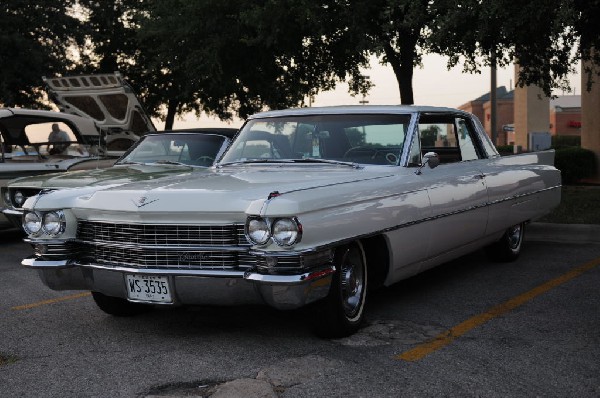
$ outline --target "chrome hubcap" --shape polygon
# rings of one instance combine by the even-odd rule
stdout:
[[[521,240],[522,231],[522,227],[520,223],[519,225],[509,228],[508,233],[509,245],[511,249],[515,249],[519,247]]]
[[[361,259],[356,257],[360,255],[351,249],[348,253],[341,270],[341,284],[342,302],[345,314],[349,317],[353,316],[359,311],[361,304],[364,287],[364,271]]]

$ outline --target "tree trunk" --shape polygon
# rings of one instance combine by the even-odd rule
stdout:
[[[409,39],[409,40],[404,39],[399,52],[394,49],[389,42],[385,42],[384,49],[387,58],[394,71],[398,84],[400,94],[401,104],[406,105],[410,105],[414,104],[413,87],[412,83],[413,77],[414,64],[416,55],[416,40]]]
[[[179,103],[180,102],[176,99],[169,99],[168,104],[167,115],[165,121],[165,125],[164,129],[167,130],[172,130]]]

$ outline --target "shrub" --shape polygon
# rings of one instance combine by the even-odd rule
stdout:
[[[557,135],[552,137],[552,148],[557,149],[568,147],[580,147],[581,141],[581,137],[579,136]]]
[[[496,148],[501,155],[511,155],[514,153],[514,149],[513,145],[500,145],[496,147]]]
[[[563,148],[556,149],[555,160],[555,167],[561,171],[563,184],[572,184],[584,178],[591,177],[595,171],[595,153],[589,150],[577,147],[565,147]]]

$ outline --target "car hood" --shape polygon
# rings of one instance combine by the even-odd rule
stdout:
[[[237,213],[262,214],[270,200],[288,204],[280,208],[280,213],[293,213],[310,210],[299,206],[323,206],[323,202],[332,204],[357,200],[355,184],[361,182],[366,190],[364,195],[376,195],[380,193],[370,190],[371,184],[364,181],[371,181],[378,186],[386,186],[384,180],[398,174],[387,167],[366,167],[362,169],[353,169],[346,167],[322,166],[287,166],[283,167],[252,167],[229,170],[210,169],[205,173],[174,175],[159,179],[139,181],[117,186],[112,185],[99,189],[88,187],[77,190],[60,190],[40,197],[35,207],[40,210],[56,208],[66,208],[87,209],[87,214],[105,214],[117,212],[152,213],[192,213],[196,216],[200,213],[224,214],[229,213]],[[310,200],[297,200],[299,195]],[[115,180],[109,181],[113,185]]]
[[[43,77],[47,92],[50,99],[57,104],[61,111],[93,119],[97,126],[110,133],[125,131],[141,136],[147,132],[156,130],[150,118],[146,113],[132,88],[119,73],[115,72],[111,74],[101,74],[60,77]]]
[[[205,168],[182,166],[149,164],[147,165],[118,165],[110,168],[85,170],[66,172],[49,175],[41,175],[21,178],[13,181],[9,184],[10,188],[27,188],[50,189],[76,188],[94,186],[98,187],[105,186],[115,186],[133,183],[139,181],[158,179],[168,176],[187,175],[196,171],[205,171]]]

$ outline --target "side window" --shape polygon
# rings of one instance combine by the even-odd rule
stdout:
[[[50,132],[52,132],[52,125],[57,124],[60,130],[66,132],[70,140],[76,142],[77,140],[70,126],[64,123],[60,122],[48,122],[42,123],[32,124],[25,126],[24,130],[28,140],[31,144],[38,143],[47,142]]]
[[[470,126],[467,121],[461,118],[457,118],[456,123],[458,135],[458,140],[460,148],[461,156],[463,161],[479,159],[478,153],[472,138],[473,136],[473,132]]]
[[[441,163],[452,163],[479,159],[480,151],[478,151],[476,142],[472,139],[475,137],[472,125],[466,119],[452,115],[445,115],[423,114],[419,120],[418,129],[421,145],[420,151],[422,155],[428,152],[433,152],[437,153]],[[414,161],[419,152],[415,153],[415,145],[412,147],[410,163],[418,163]]]
[[[460,162],[462,159],[457,136],[455,121],[454,117],[449,115],[423,115],[420,119],[418,127],[419,134],[421,141],[421,153],[422,155],[428,152],[433,152],[437,153],[441,163],[449,163]]]

